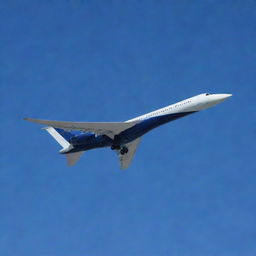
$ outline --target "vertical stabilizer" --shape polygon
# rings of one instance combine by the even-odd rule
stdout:
[[[70,147],[70,143],[62,136],[61,137],[60,133],[57,132],[55,128],[51,127],[47,127],[45,128],[44,129],[63,147],[63,149],[69,148]]]
[[[65,155],[66,157],[68,166],[72,166],[75,165],[84,151],[76,152],[72,153],[68,153],[69,150],[73,148],[72,143],[71,145],[68,141],[69,136],[71,136],[71,134],[61,129],[50,127],[43,128],[63,147],[63,149],[59,151],[61,152],[59,153],[66,153]]]

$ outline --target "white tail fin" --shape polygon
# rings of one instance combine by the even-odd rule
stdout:
[[[52,127],[48,127],[44,128],[61,146],[65,149],[70,147],[70,143],[65,139]]]
[[[78,161],[80,157],[84,152],[85,151],[79,151],[81,152],[70,153],[66,154],[67,162],[68,166],[72,166]]]
[[[61,152],[59,153],[64,153],[69,151],[69,150],[73,148],[72,144],[69,143],[55,128],[51,127],[45,127],[47,128],[43,128],[63,147],[63,149],[59,151]],[[80,151],[80,152],[69,153],[65,154],[67,159],[67,162],[68,166],[72,166],[77,162],[84,151]]]

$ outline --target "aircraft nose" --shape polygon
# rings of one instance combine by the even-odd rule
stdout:
[[[232,96],[232,94],[216,94],[213,98],[213,103],[217,104],[222,102],[228,98]]]
[[[223,100],[224,100],[232,96],[232,94],[222,94],[220,95]]]

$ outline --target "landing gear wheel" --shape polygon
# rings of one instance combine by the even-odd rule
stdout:
[[[127,153],[128,153],[128,148],[127,147],[123,147],[124,152]]]
[[[120,150],[120,146],[118,146],[112,145],[111,148],[111,150]]]
[[[128,148],[127,147],[123,147],[120,151],[121,155],[123,155],[127,153],[128,153]]]

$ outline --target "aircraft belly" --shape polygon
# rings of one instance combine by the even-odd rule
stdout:
[[[137,138],[142,136],[146,133],[155,128],[166,123],[188,115],[193,113],[197,111],[192,111],[194,112],[188,112],[176,113],[165,115],[153,117],[142,121],[134,126],[128,129],[120,134],[122,144],[124,144],[136,139]]]
[[[107,147],[112,145],[112,138],[111,140],[108,136],[102,135],[95,137],[89,141],[86,142],[86,143],[78,145],[76,145],[72,151],[73,152],[83,151],[92,149],[96,148]]]

